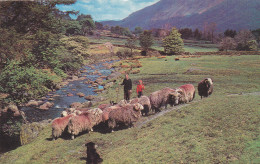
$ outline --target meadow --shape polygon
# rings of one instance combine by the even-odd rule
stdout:
[[[204,56],[196,58],[181,58],[180,61],[175,61],[175,56],[171,56],[164,58],[157,58],[155,57],[140,59],[142,66],[139,74],[129,74],[135,88],[139,78],[143,80],[146,88],[144,94],[147,95],[154,91],[167,87],[175,88],[183,84],[192,83],[196,88],[198,82],[207,77],[212,77],[214,84],[214,92],[210,97],[201,99],[197,94],[195,100],[177,110],[175,109],[141,126],[117,131],[110,133],[91,132],[76,137],[75,140],[70,140],[69,137],[60,138],[55,141],[51,141],[51,125],[45,128],[37,139],[31,143],[4,154],[0,158],[0,163],[85,163],[86,155],[86,150],[85,143],[92,141],[98,145],[97,150],[103,159],[105,163],[197,163],[260,163],[259,152],[260,140],[259,136],[260,92],[260,56]],[[123,93],[120,79],[114,86],[110,88],[102,95],[110,100],[123,99]],[[148,120],[150,116],[141,119]],[[132,96],[136,96],[135,89]],[[117,91],[119,87],[119,94]]]

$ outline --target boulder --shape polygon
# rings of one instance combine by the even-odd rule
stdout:
[[[116,72],[112,73],[108,76],[107,76],[106,80],[108,80],[112,79],[117,78],[122,75],[120,72]]]
[[[45,103],[38,108],[42,110],[47,110],[53,106],[55,104],[53,103],[47,102]]]
[[[71,104],[70,107],[73,108],[82,108],[83,105],[79,102],[75,102]]]
[[[84,97],[85,95],[86,94],[80,92],[76,94],[80,97]]]
[[[68,93],[67,96],[70,97],[75,96],[71,93]]]
[[[35,107],[39,106],[38,101],[32,100],[31,100],[25,105],[28,107]]]
[[[24,145],[30,143],[36,139],[39,135],[42,130],[50,124],[51,120],[43,120],[45,121],[38,122],[34,122],[29,124],[28,122],[28,124],[24,124],[21,126],[20,135],[20,141],[21,145]]]
[[[84,98],[87,100],[93,100],[95,97],[91,95],[89,95]]]

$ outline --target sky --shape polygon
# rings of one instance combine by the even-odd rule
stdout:
[[[147,6],[149,6],[159,1],[160,0],[77,0],[76,4],[70,5],[59,5],[56,7],[62,11],[69,11],[71,10],[80,11],[80,14],[85,14],[92,15],[92,16],[95,21],[114,20],[120,20],[125,18],[132,13],[141,9]]]

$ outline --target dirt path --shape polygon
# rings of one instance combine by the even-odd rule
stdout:
[[[230,94],[226,96],[237,96],[250,95],[260,96],[260,92],[253,92],[249,93],[245,93],[235,94]]]

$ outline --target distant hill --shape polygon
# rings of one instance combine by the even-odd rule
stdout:
[[[120,21],[104,21],[103,24],[113,26],[117,25],[133,29],[138,26],[142,27],[146,29],[157,28],[161,28],[168,24],[168,25],[175,26],[178,28],[182,28],[186,27],[194,29],[196,28],[203,29],[204,24],[207,22],[209,23],[214,22],[217,24],[217,30],[222,31],[228,29],[234,29],[238,30],[243,29],[255,29],[260,28],[260,0],[195,0],[161,0],[155,4],[133,13],[126,18]]]

